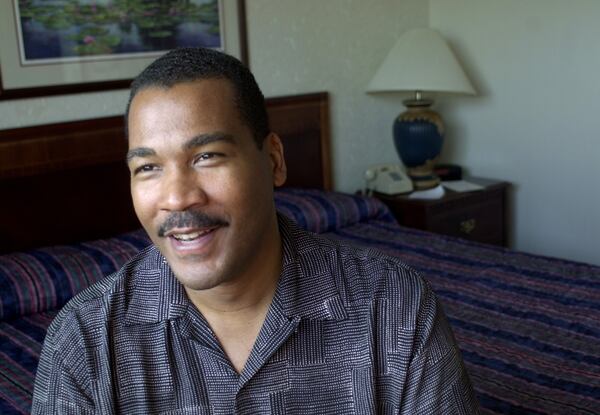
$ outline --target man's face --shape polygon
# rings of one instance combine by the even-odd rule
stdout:
[[[285,166],[281,144],[278,137],[272,133],[265,140],[262,150],[258,149],[250,129],[242,120],[234,102],[233,88],[229,81],[221,79],[206,79],[199,81],[180,83],[168,89],[151,87],[141,90],[132,101],[128,120],[129,134],[128,164],[131,172],[131,192],[136,213],[147,233],[165,257],[179,280],[188,288],[196,290],[209,289],[244,276],[257,268],[278,233],[273,201],[273,185],[280,186],[285,180]]]

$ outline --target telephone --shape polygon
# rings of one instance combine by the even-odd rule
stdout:
[[[413,189],[413,184],[400,165],[396,164],[388,164],[386,165],[381,165],[373,166],[365,171],[365,176],[367,192],[370,195],[373,191],[386,194],[398,194],[411,192]]]

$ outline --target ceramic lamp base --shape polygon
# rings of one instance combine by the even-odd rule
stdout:
[[[395,121],[393,128],[395,146],[402,161],[407,168],[408,175],[412,180],[415,188],[420,190],[435,187],[441,182],[434,172],[434,167],[438,160],[442,149],[444,128],[442,119],[437,113],[429,108],[433,101],[428,100],[410,100],[404,102],[407,107],[406,111],[400,114]]]

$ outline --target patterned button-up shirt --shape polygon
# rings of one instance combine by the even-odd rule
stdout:
[[[32,413],[165,414],[309,414],[470,414],[477,413],[475,398],[450,328],[429,285],[413,271],[394,258],[375,251],[347,246],[304,231],[286,219],[279,217],[283,249],[283,266],[277,289],[263,326],[241,374],[236,372],[204,318],[188,299],[183,288],[158,250],[152,246],[143,251],[119,271],[82,292],[63,308],[49,329],[37,373]]]

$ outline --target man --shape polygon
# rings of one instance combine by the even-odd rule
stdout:
[[[476,413],[476,403],[451,331],[427,283],[397,260],[374,251],[351,248],[306,232],[275,212],[272,189],[283,184],[287,175],[280,137],[269,131],[263,96],[250,72],[236,59],[209,49],[177,49],[160,58],[140,74],[133,83],[127,114],[129,145],[127,160],[131,173],[131,189],[135,211],[153,243],[120,270],[77,296],[64,308],[48,330],[36,380],[32,413],[170,413],[249,413],[407,413]]]

